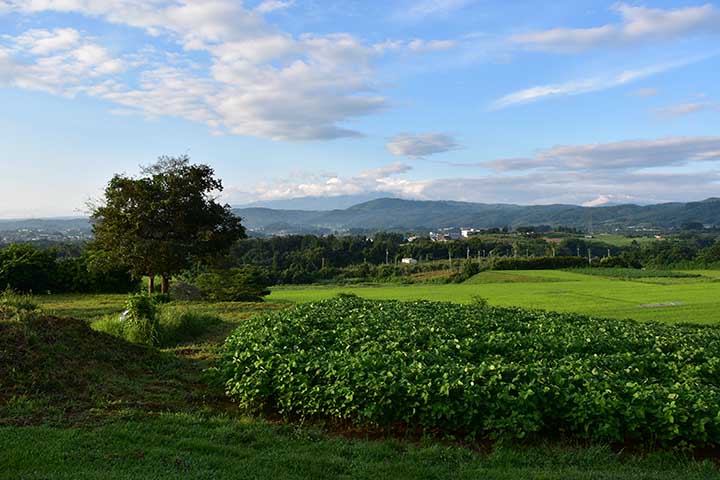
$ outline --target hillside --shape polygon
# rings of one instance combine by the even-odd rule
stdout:
[[[420,201],[384,198],[362,203],[348,208],[328,211],[284,210],[261,208],[251,208],[235,209],[235,213],[242,217],[246,226],[252,230],[264,231],[268,233],[309,231],[320,228],[340,230],[355,229],[383,230],[388,229],[409,230],[467,226],[479,228],[545,224],[557,226],[585,227],[591,220],[595,229],[604,230],[616,227],[640,226],[666,228],[676,227],[688,222],[700,222],[706,225],[720,225],[720,198],[713,198],[698,202],[661,204],[644,206],[632,205],[620,205],[601,207],[585,207],[574,205],[548,205],[526,206],[507,204],[487,204],[447,201]]]
[[[542,224],[583,228],[591,222],[596,231],[610,230],[617,227],[641,226],[668,229],[690,222],[700,222],[706,225],[720,225],[720,198],[712,198],[701,201],[684,203],[677,202],[642,206],[629,204],[597,207],[587,207],[560,204],[527,206],[508,204],[486,204],[451,201],[422,201],[391,198],[381,198],[354,205],[345,209],[322,210],[306,210],[304,202],[291,209],[256,207],[236,208],[232,210],[243,219],[243,224],[251,231],[267,234],[288,233],[327,233],[354,229],[365,230],[430,230],[451,227],[465,227],[486,228]],[[24,229],[68,231],[75,230],[90,231],[90,224],[86,218],[51,218],[49,219],[0,220],[0,232]],[[289,207],[295,203],[288,201]]]

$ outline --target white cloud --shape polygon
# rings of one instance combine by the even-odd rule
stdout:
[[[355,118],[382,110],[386,105],[385,99],[374,91],[372,62],[381,52],[348,34],[310,35],[291,36],[267,24],[258,13],[243,8],[240,2],[225,0],[190,1],[186,0],[13,0],[10,5],[16,10],[28,14],[45,11],[73,12],[143,29],[150,35],[161,35],[177,41],[187,50],[202,50],[209,54],[209,63],[200,69],[134,56],[132,62],[114,59],[101,47],[72,36],[67,28],[52,32],[33,30],[12,39],[26,54],[36,56],[28,64],[22,80],[14,82],[18,87],[41,89],[64,95],[84,94],[101,97],[149,116],[170,115],[207,123],[214,131],[282,140],[304,140],[359,136],[358,132],[344,125]],[[134,80],[115,75],[110,81],[98,77],[120,73],[130,64],[136,68]],[[259,8],[265,12],[291,4],[277,1],[260,3]],[[442,43],[427,42],[424,47],[429,50],[444,47]],[[54,52],[62,47],[73,49]]]
[[[534,50],[567,53],[577,52],[599,47],[620,47],[635,44],[670,39],[688,35],[710,33],[720,33],[720,10],[711,4],[667,10],[635,6],[619,3],[612,8],[623,18],[619,24],[610,24],[589,28],[557,28],[543,31],[520,34],[511,37],[512,42]]]
[[[419,134],[400,134],[390,139],[386,146],[387,150],[392,154],[396,156],[404,156],[414,158],[418,158],[446,152],[459,148],[459,145],[454,138],[448,135],[440,133],[423,133]]]
[[[425,41],[420,39],[416,39],[408,43],[408,48],[413,51],[418,52],[435,51],[439,51],[451,49],[457,46],[457,42],[453,40],[437,40]]]
[[[691,102],[687,103],[682,103],[658,109],[655,111],[660,115],[666,117],[675,117],[684,116],[693,113],[699,112],[710,109],[717,108],[717,106],[709,102]]]
[[[17,67],[16,62],[9,52],[4,50],[0,45],[0,86],[8,86],[14,83],[17,73]]]
[[[492,203],[543,204],[557,203],[574,204],[590,203],[596,205],[611,202],[638,202],[643,203],[697,200],[717,195],[717,191],[720,186],[720,175],[716,169],[692,173],[664,173],[604,171],[598,172],[561,172],[550,175],[534,173],[519,175],[497,175],[413,180],[380,173],[376,175],[345,177],[334,175],[296,175],[294,179],[259,184],[244,197],[244,201],[285,199],[312,196],[360,195],[379,192],[404,198],[427,200],[451,200]]]
[[[677,62],[657,65],[635,70],[627,70],[612,76],[587,78],[564,83],[536,86],[511,93],[496,100],[490,105],[491,111],[517,105],[531,103],[544,99],[577,95],[600,91],[621,86],[650,77],[708,58],[704,56]]]
[[[402,164],[394,164],[386,167],[364,171],[354,176],[342,177],[335,174],[295,174],[292,179],[281,180],[269,183],[261,183],[255,187],[253,197],[260,200],[271,200],[304,197],[351,195],[376,192],[398,193],[418,193],[414,182],[395,177],[410,171],[412,167]]]
[[[290,7],[294,4],[294,0],[288,0],[284,1],[280,0],[263,0],[255,9],[256,11],[263,14],[269,13],[275,11],[286,9]]]
[[[421,19],[433,16],[446,15],[451,12],[464,8],[476,2],[478,0],[421,0],[412,2],[414,4],[409,8],[404,8],[396,12],[396,18],[415,19]]]
[[[656,88],[650,87],[645,87],[647,88],[642,88],[638,89],[633,92],[631,92],[632,95],[640,97],[653,97],[658,95],[660,91]]]
[[[79,44],[80,39],[80,35],[78,31],[72,28],[59,28],[54,30],[34,29],[25,32],[14,39],[14,42],[23,49],[37,55],[44,55],[59,51],[68,49]]]
[[[559,146],[538,152],[535,156],[528,158],[505,159],[477,164],[497,171],[550,170],[557,172],[593,172],[614,170],[622,172],[663,167],[676,167],[695,162],[713,162],[720,161],[720,136],[709,137],[670,137],[653,140],[632,140],[600,144],[594,144]]]

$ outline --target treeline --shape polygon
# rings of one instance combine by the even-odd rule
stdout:
[[[572,237],[555,242],[531,235],[495,235],[442,242],[435,242],[422,238],[410,242],[401,234],[383,233],[371,238],[360,236],[330,236],[320,237],[309,235],[245,239],[235,244],[224,261],[224,268],[251,265],[262,268],[272,284],[300,284],[321,281],[358,279],[385,280],[410,274],[447,268],[451,265],[460,270],[464,261],[470,260],[478,263],[482,268],[497,269],[550,269],[592,265],[610,267],[649,268],[694,267],[709,266],[720,262],[720,244],[713,235],[689,234],[668,239],[642,243],[634,241],[625,246],[612,245],[598,240]],[[419,262],[413,265],[402,265],[401,258],[413,258]]]
[[[389,281],[413,281],[412,275],[423,277],[423,281],[461,281],[482,270],[490,269],[501,270],[556,269],[592,266],[638,268],[694,268],[720,265],[720,243],[711,235],[685,235],[669,239],[618,246],[591,239],[572,237],[557,242],[530,235],[502,234],[443,242],[435,242],[421,238],[409,243],[402,234],[382,233],[370,238],[363,236],[329,236],[321,237],[309,235],[244,239],[235,243],[227,255],[222,256],[213,265],[195,266],[177,277],[178,286],[190,288],[201,298],[200,292],[213,292],[212,296],[223,295],[226,299],[258,297],[265,293],[266,285],[326,282]],[[0,290],[9,287],[18,291],[66,293],[125,293],[139,289],[139,279],[131,276],[127,269],[107,264],[107,258],[98,258],[89,250],[80,246],[55,246],[44,250],[24,243],[0,248]],[[450,276],[422,275],[439,270],[453,270]],[[414,258],[418,263],[402,264],[401,258]]]
[[[21,292],[46,293],[126,293],[137,289],[138,281],[133,279],[125,268],[98,268],[89,253],[76,246],[67,247],[59,246],[43,249],[27,244],[14,244],[0,249],[0,290],[8,288]]]

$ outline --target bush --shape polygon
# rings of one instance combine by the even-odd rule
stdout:
[[[599,263],[599,267],[610,268],[633,268],[638,269],[642,268],[641,264],[637,261],[632,259],[627,256],[616,256],[614,257],[606,257],[601,259]]]
[[[126,322],[123,328],[123,336],[130,342],[148,345],[156,345],[159,340],[158,331],[159,329],[157,317],[157,305],[155,301],[151,296],[144,294],[134,294],[129,296],[126,306],[125,319],[120,321]]]
[[[411,428],[459,432],[480,437],[574,436],[601,442],[655,442],[676,447],[720,445],[720,327],[642,323],[522,309],[426,302],[371,301],[345,297],[260,315],[242,323],[226,342],[221,363],[228,393],[240,406],[252,409],[273,408],[283,415],[330,418],[364,424],[388,426],[400,422]]]
[[[48,250],[41,250],[27,244],[14,244],[0,250],[0,285],[10,287],[19,292],[45,292],[52,288],[56,269],[55,254]]]
[[[260,269],[253,267],[243,267],[224,270],[199,275],[194,282],[196,287],[202,292],[204,297],[212,301],[244,301],[255,302],[262,301],[262,297],[270,294],[268,287],[269,281]]]
[[[556,257],[532,257],[528,258],[496,257],[491,260],[490,267],[494,270],[534,270],[559,269],[583,267],[588,265],[588,259],[581,257],[575,257],[560,256]]]
[[[482,269],[478,263],[472,260],[465,260],[462,265],[461,271],[451,276],[450,279],[452,282],[459,283],[463,282],[480,273]]]

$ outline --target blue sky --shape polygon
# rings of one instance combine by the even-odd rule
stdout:
[[[224,199],[233,204],[299,197],[373,194],[414,198],[531,204],[684,201],[720,195],[720,4],[698,1],[613,2],[589,0],[564,1],[416,0],[379,1],[363,0],[0,0],[0,172],[0,217],[71,215],[82,212],[87,199],[97,197],[113,172],[133,174],[160,155],[190,154],[194,161],[211,164],[225,184]]]

